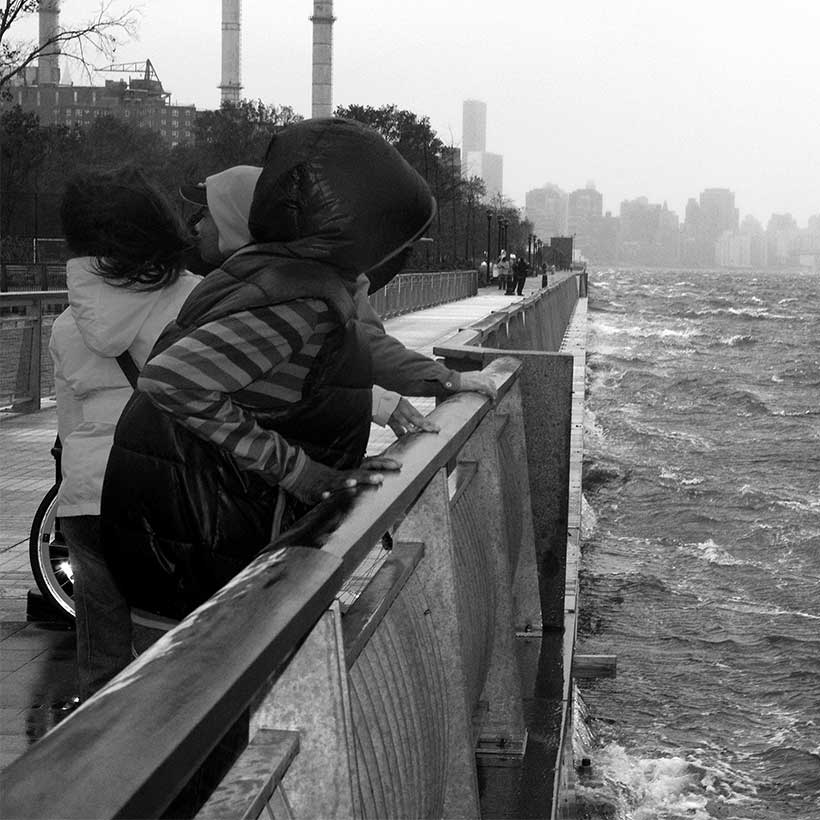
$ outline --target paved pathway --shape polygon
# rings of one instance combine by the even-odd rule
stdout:
[[[16,417],[0,413],[0,613],[0,769],[6,766],[70,710],[76,690],[73,630],[68,623],[50,620],[27,621],[27,596],[36,588],[29,565],[28,543],[31,521],[41,500],[54,481],[54,463],[49,451],[55,439],[57,422],[54,402],[44,401],[41,411]],[[506,296],[495,288],[485,288],[473,297],[386,321],[387,331],[409,347],[431,356],[433,347],[447,341],[461,329],[520,298]],[[395,438],[389,428],[373,427],[368,451],[382,451]],[[524,294],[531,295],[540,285],[540,278],[528,279]],[[425,414],[434,406],[434,399],[413,401]]]

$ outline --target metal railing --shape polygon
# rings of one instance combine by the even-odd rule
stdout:
[[[10,408],[15,412],[30,412],[40,409],[43,397],[53,395],[53,368],[47,348],[53,321],[68,304],[67,290],[37,290],[0,292],[0,407]],[[371,296],[371,302],[382,317],[387,318],[474,295],[477,291],[476,273],[471,270],[399,274],[385,287]],[[40,276],[46,265],[17,266],[32,269],[31,277]]]
[[[40,409],[43,396],[53,395],[53,367],[48,347],[53,321],[68,304],[67,290],[59,291],[39,291],[8,293],[0,293],[0,407],[6,407],[15,412],[30,412]]]
[[[371,303],[379,315],[385,319],[406,313],[473,296],[477,294],[478,283],[476,271],[442,271],[438,272],[422,272],[401,274],[390,281],[386,287],[370,295]]]
[[[54,290],[65,289],[66,283],[65,264],[47,263],[30,263],[24,264],[0,263],[0,293]]]

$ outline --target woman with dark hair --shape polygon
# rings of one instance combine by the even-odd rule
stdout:
[[[132,660],[131,612],[104,562],[100,531],[100,502],[103,478],[118,419],[133,390],[118,358],[127,353],[138,369],[142,367],[161,331],[174,317],[200,278],[185,270],[183,260],[191,244],[182,221],[160,190],[136,168],[82,174],[68,183],[61,205],[61,220],[71,256],[66,265],[69,306],[54,322],[50,345],[54,368],[59,434],[62,442],[61,477],[57,511],[67,543],[74,579],[74,596],[77,624],[77,651],[81,699],[86,699]]]

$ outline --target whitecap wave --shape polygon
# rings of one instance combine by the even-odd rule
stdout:
[[[738,566],[748,563],[734,556],[710,538],[703,542],[687,545],[693,548],[698,552],[700,558],[707,561],[708,563],[723,566]]]
[[[719,340],[719,344],[734,347],[752,344],[756,341],[752,335],[739,334],[728,337],[721,337]]]

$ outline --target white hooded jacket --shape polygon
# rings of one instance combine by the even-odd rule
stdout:
[[[99,515],[102,483],[117,421],[133,391],[115,358],[128,349],[138,368],[142,368],[157,338],[168,323],[176,317],[182,304],[202,278],[184,271],[175,283],[161,290],[139,291],[113,285],[94,272],[94,258],[80,257],[67,262],[67,282],[70,306],[54,321],[49,348],[53,362],[58,411],[58,430],[62,444],[62,481],[59,492],[57,514],[62,516]]]

